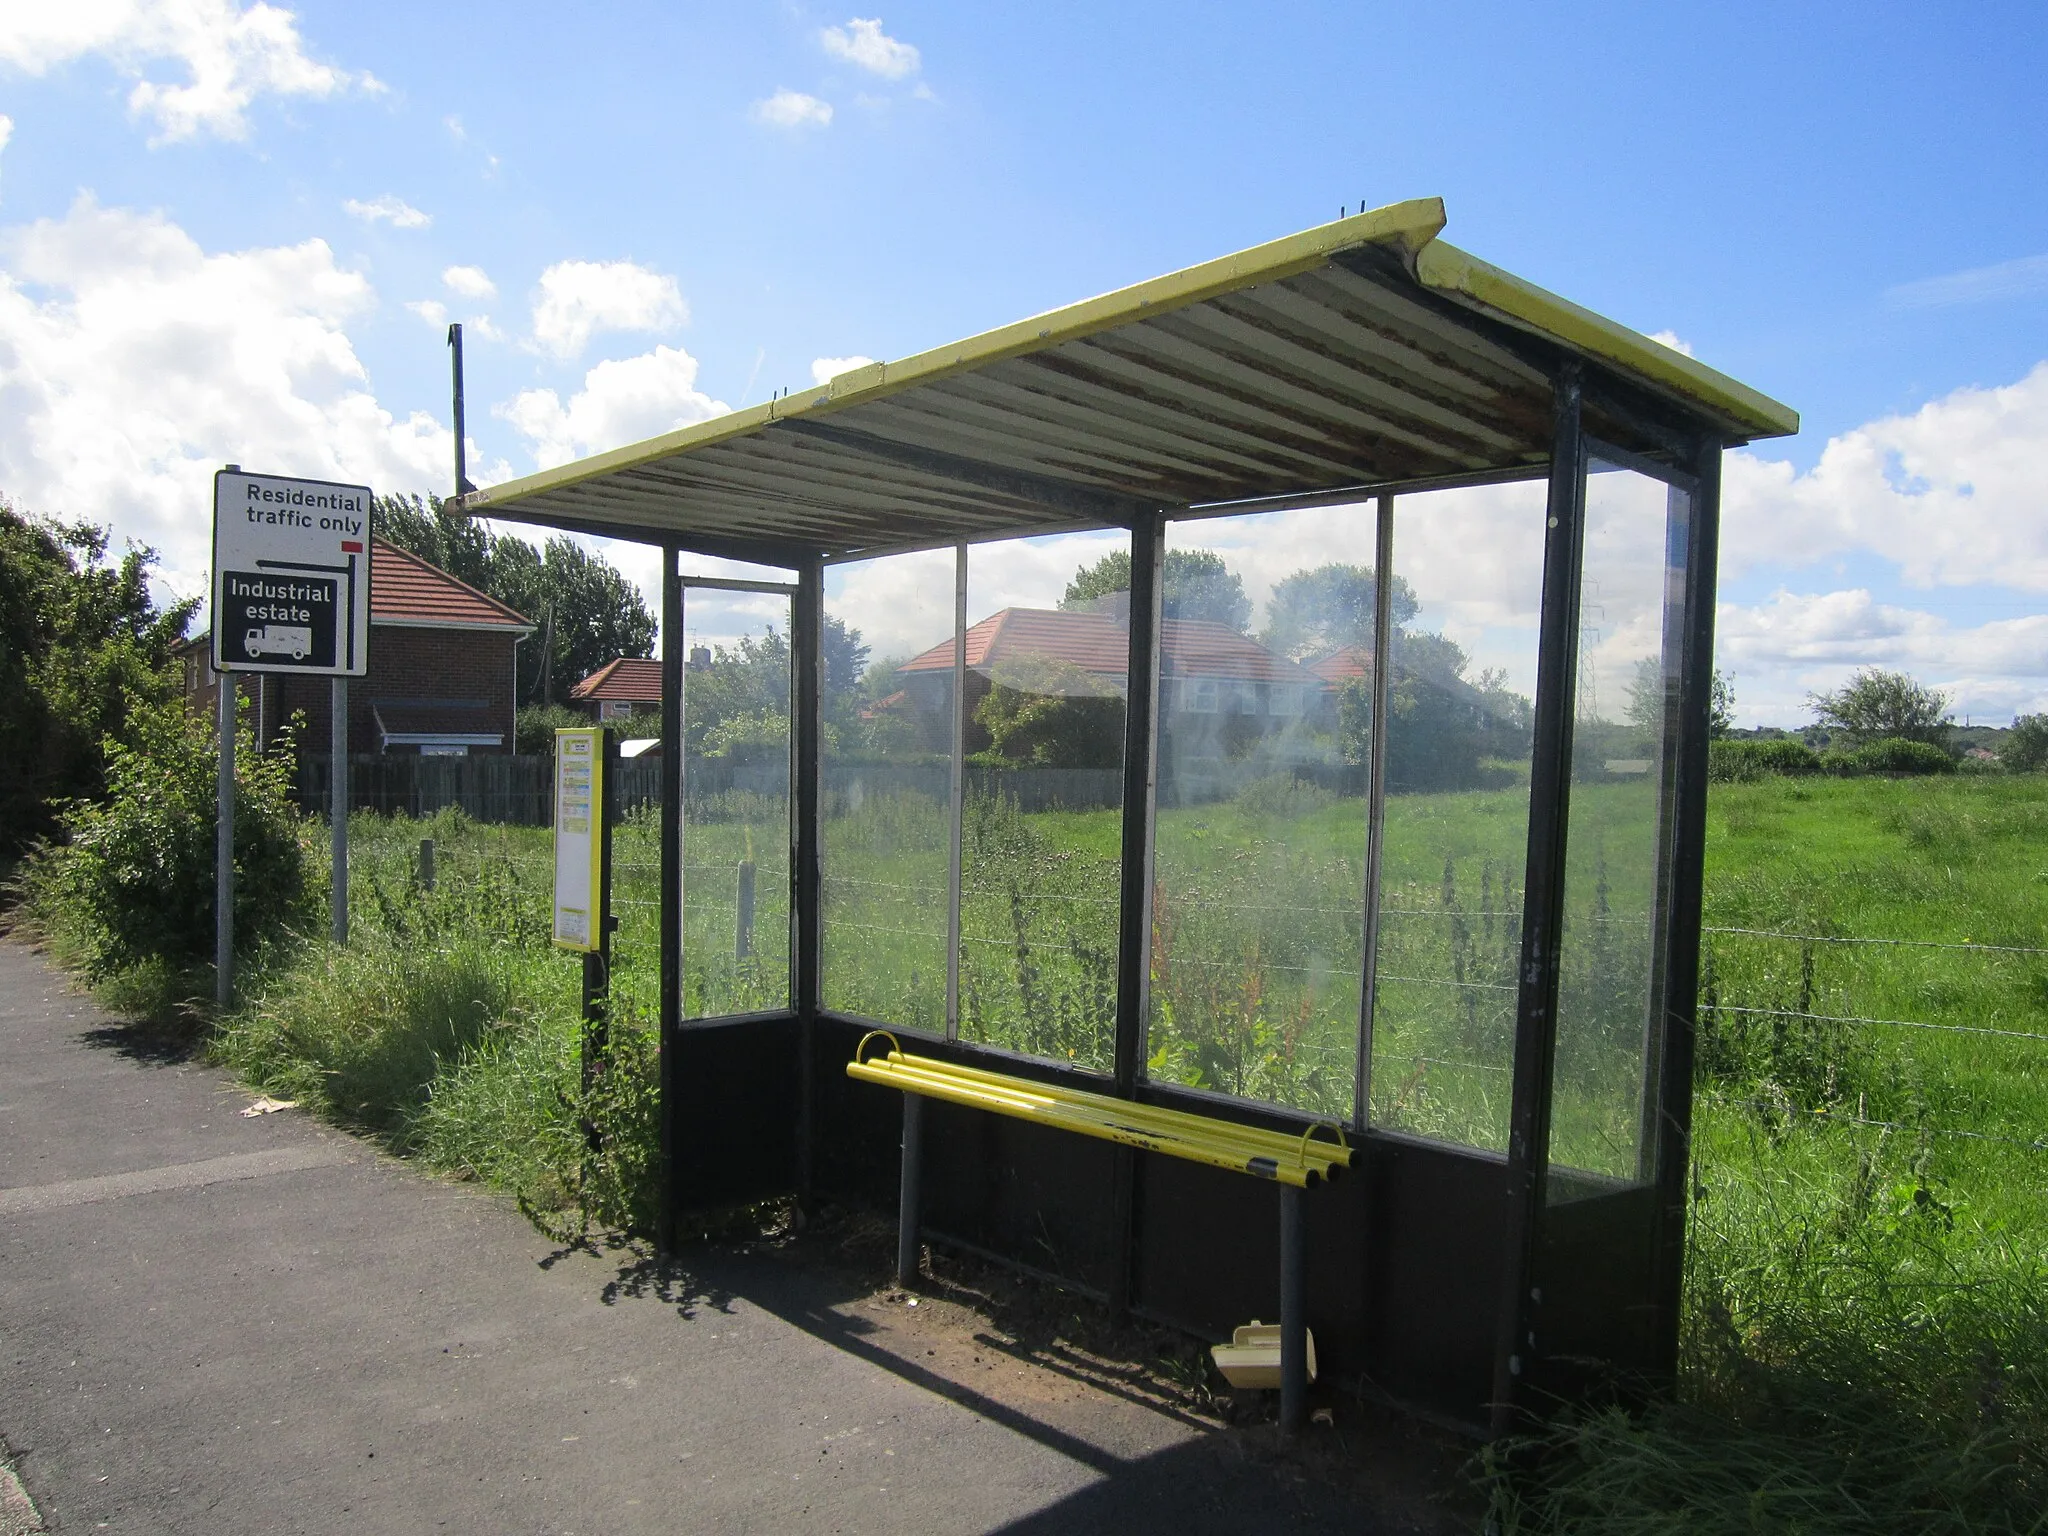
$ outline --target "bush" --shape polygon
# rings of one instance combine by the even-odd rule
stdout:
[[[1884,738],[1843,754],[1852,773],[1914,776],[1954,773],[1955,760],[1943,749],[1930,743],[1900,738]]]
[[[2017,717],[2003,744],[2000,757],[2003,766],[2013,771],[2033,772],[2048,769],[2048,715],[2035,714]]]
[[[1709,744],[1709,782],[1750,782],[1771,776],[1800,777],[1818,773],[1822,765],[1820,756],[1795,740],[1716,740]]]
[[[126,735],[132,710],[176,696],[169,648],[182,636],[196,601],[185,601],[160,610],[150,595],[154,552],[133,545],[117,564],[107,561],[108,532],[88,523],[64,524],[17,513],[0,499],[0,742],[0,854],[11,854],[56,830],[58,805],[72,797],[97,797],[105,790],[105,739]]]
[[[215,935],[217,754],[208,722],[174,701],[137,709],[130,717],[130,742],[105,742],[108,794],[105,804],[73,803],[61,818],[65,844],[41,850],[32,861],[26,882],[33,910],[79,947],[85,971],[95,981],[156,961],[184,967],[212,958]],[[237,733],[235,823],[235,928],[238,953],[255,949],[308,916],[311,904],[304,822],[291,800],[294,748],[288,732],[281,750],[260,754],[247,724]]]
[[[523,754],[553,756],[555,733],[558,729],[587,729],[595,723],[588,714],[562,705],[520,707],[515,716],[515,743],[517,752]]]

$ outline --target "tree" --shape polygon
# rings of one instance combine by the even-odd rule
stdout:
[[[1276,584],[1268,601],[1266,627],[1260,638],[1267,649],[1300,661],[1326,655],[1350,645],[1371,645],[1374,637],[1377,579],[1372,567],[1335,562],[1294,572]],[[1420,607],[1410,584],[1396,574],[1390,586],[1390,619],[1395,630],[1413,621]]]
[[[1644,732],[1662,734],[1666,695],[1661,665],[1657,656],[1638,659],[1629,687],[1625,709],[1628,722]],[[1713,670],[1709,703],[1709,740],[1721,740],[1732,729],[1735,696],[1728,678],[1717,668]]]
[[[446,504],[440,496],[412,494],[376,497],[372,503],[371,528],[373,535],[414,554],[479,590],[491,592],[493,549],[498,537],[481,523]]]
[[[1200,550],[1168,550],[1165,555],[1162,586],[1162,610],[1164,618],[1216,621],[1241,632],[1249,625],[1252,606],[1240,579],[1215,552]],[[1131,575],[1130,553],[1117,549],[1090,566],[1080,568],[1068,585],[1059,605],[1063,610],[1089,609],[1103,598],[1130,591]]]
[[[107,741],[125,739],[133,712],[177,695],[170,649],[184,634],[198,600],[158,607],[148,588],[155,552],[132,544],[118,562],[107,561],[109,532],[88,523],[63,523],[17,513],[0,500],[0,744],[0,852],[13,851],[55,829],[55,802],[74,797],[98,797],[105,789]]]
[[[1891,738],[1925,742],[1945,749],[1953,723],[1948,717],[1949,695],[1921,684],[1907,674],[1874,668],[1859,669],[1845,686],[1833,693],[1808,695],[1819,725],[1856,743]]]
[[[2039,771],[2048,767],[2048,714],[2017,716],[1999,754],[2005,767],[2014,771]]]
[[[563,534],[549,539],[543,551],[515,536],[500,535],[492,543],[488,593],[519,611],[540,628],[518,651],[518,698],[526,704],[566,701],[575,683],[613,658],[652,656],[657,625],[637,587],[599,556],[593,555]]]
[[[990,692],[975,706],[974,719],[990,736],[988,752],[978,755],[996,766],[1060,768],[1112,768],[1121,764],[1125,704],[1115,687],[1067,661],[1036,655],[1001,665],[992,677]]]

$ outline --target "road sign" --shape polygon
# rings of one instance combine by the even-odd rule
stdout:
[[[212,605],[212,654],[216,670],[343,676],[365,676],[368,664],[371,489],[364,486],[251,474],[232,467],[216,473]]]

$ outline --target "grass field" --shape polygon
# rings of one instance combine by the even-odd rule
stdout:
[[[1711,807],[1683,1401],[1634,1419],[1598,1415],[1561,1426],[1544,1476],[1501,1485],[1506,1529],[1596,1531],[1707,1531],[2048,1530],[2048,877],[2048,777],[1794,780],[1715,786]],[[651,1137],[657,826],[640,817],[617,831],[616,1071],[589,1097],[578,1087],[577,962],[545,944],[550,870],[545,830],[362,817],[352,823],[354,937],[342,953],[317,943],[266,958],[216,1048],[254,1083],[310,1101],[441,1167],[507,1187],[542,1214],[583,1200],[600,1221],[644,1220]],[[1364,844],[1359,802],[1269,785],[1160,818],[1151,1068],[1158,1075],[1342,1115],[1351,1097]],[[1525,797],[1512,789],[1389,801],[1372,1107],[1379,1122],[1497,1147],[1504,1130]],[[1037,814],[982,802],[964,827],[962,1035],[1104,1066],[1113,1012],[1117,847],[1114,812]],[[879,794],[835,809],[826,831],[828,1003],[913,1027],[938,1028],[945,1001],[946,824],[931,801]],[[788,986],[786,808],[782,801],[728,795],[694,809],[686,831],[687,1004],[692,1015],[781,1005]],[[1631,785],[1580,791],[1580,827],[1604,820],[1609,857],[1573,886],[1583,959],[1567,959],[1567,990],[1596,988],[1630,930]],[[1577,1144],[1591,1163],[1631,1133],[1627,1042],[1604,1054],[1592,1029]],[[736,956],[738,866],[756,864],[751,955]],[[618,1128],[616,1157],[593,1170],[577,1122],[588,1114]],[[435,836],[439,879],[431,892],[417,881],[418,838]]]

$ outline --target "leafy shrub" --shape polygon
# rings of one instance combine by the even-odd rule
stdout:
[[[1883,738],[1844,754],[1853,773],[1911,776],[1954,773],[1955,761],[1944,749],[1926,742],[1900,738]]]
[[[1820,757],[1801,743],[1787,739],[1773,740],[1716,740],[1709,744],[1709,782],[1751,782],[1770,776],[1801,777],[1818,773],[1822,766]]]
[[[132,710],[175,695],[170,648],[182,636],[196,600],[159,609],[149,594],[155,552],[132,545],[118,564],[107,562],[108,531],[88,523],[65,524],[17,513],[0,499],[0,742],[0,853],[11,853],[56,830],[58,804],[70,797],[99,795],[105,787],[104,740],[125,735]]]
[[[185,966],[211,958],[215,937],[217,753],[209,724],[179,702],[140,707],[130,716],[130,740],[105,742],[108,795],[104,804],[74,803],[62,817],[65,844],[44,850],[34,861],[27,880],[32,907],[78,944],[86,973],[94,981],[157,960]],[[308,916],[311,902],[308,874],[311,850],[292,796],[293,755],[289,731],[281,750],[260,754],[247,724],[238,727],[234,843],[237,951],[254,950]]]
[[[1264,776],[1247,784],[1234,796],[1234,803],[1240,812],[1253,817],[1291,820],[1333,804],[1337,796],[1311,781],[1300,778],[1290,772]]]
[[[1808,695],[1820,726],[1860,744],[1895,738],[1911,740],[1939,746],[1946,743],[1952,729],[1948,694],[1922,685],[1908,674],[1873,668],[1860,669],[1845,686],[1833,693]]]
[[[555,732],[559,729],[586,729],[595,723],[586,713],[562,705],[520,707],[515,716],[515,749],[522,754],[551,756],[554,750]]]
[[[2048,768],[2048,715],[2037,714],[2017,717],[2002,747],[1999,758],[2005,767],[2014,771],[2036,772]]]

